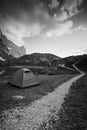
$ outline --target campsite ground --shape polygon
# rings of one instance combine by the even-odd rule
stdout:
[[[20,89],[12,86],[8,84],[7,83],[12,72],[12,68],[11,70],[0,76],[0,115],[3,121],[2,113],[8,110],[9,110],[20,107],[21,108],[22,108],[29,105],[35,101],[36,100],[40,99],[44,96],[48,95],[49,93],[54,91],[59,85],[75,76],[75,74],[65,74],[53,75],[41,74],[37,75],[38,80],[40,81],[40,85],[24,89]],[[76,130],[80,129],[83,130],[87,129],[87,111],[86,107],[87,101],[86,102],[87,96],[86,92],[87,88],[87,75],[86,75],[80,79],[71,86],[69,93],[65,98],[61,108],[56,114],[56,118],[51,117],[47,125],[44,121],[42,125],[41,124],[40,130]],[[22,117],[17,117],[18,119]],[[46,126],[50,126],[51,127],[46,127]],[[6,127],[5,130],[7,130]],[[11,130],[13,130],[12,128]]]
[[[45,95],[46,95],[50,92],[55,91],[53,90],[57,87],[62,83],[73,77],[76,74],[70,74],[64,75],[66,74],[54,75],[48,75],[44,74],[44,75],[41,74],[37,75],[37,77],[40,83],[40,85],[27,88],[23,89],[18,88],[14,87],[9,84],[8,85],[8,81],[12,73],[12,68],[10,72],[10,70],[4,74],[0,76],[0,111],[1,113],[4,109],[5,110],[17,107],[18,106],[23,106],[31,104],[32,102],[40,98]],[[18,96],[19,98],[19,99],[17,98]],[[13,71],[14,73],[14,68]],[[22,100],[20,99],[23,98]]]

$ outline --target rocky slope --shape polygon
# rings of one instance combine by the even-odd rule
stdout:
[[[22,56],[26,54],[26,51],[24,47],[22,46],[20,47],[14,44],[12,41],[8,40],[6,36],[2,34],[1,29],[0,31],[0,55],[2,58],[6,56],[4,55],[12,55],[12,56],[17,58]]]

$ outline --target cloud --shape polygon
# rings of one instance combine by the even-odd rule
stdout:
[[[87,27],[83,26],[85,25],[81,25],[75,28],[70,28],[68,31],[69,35],[70,34],[77,32],[86,31],[87,29]]]
[[[46,32],[45,36],[50,38],[53,37],[61,36],[65,34],[71,34],[75,32],[82,31],[86,31],[87,29],[84,25],[81,25],[76,28],[73,29],[72,27],[74,23],[72,22],[74,21],[66,21],[68,22],[57,25],[55,29],[51,30],[50,30],[47,32]]]
[[[83,0],[31,0],[33,1],[29,0],[1,0],[0,3],[0,27],[4,34],[6,34],[8,38],[19,44],[23,44],[24,43],[23,40],[24,37],[32,37],[38,35],[45,35],[52,36],[54,35],[59,36],[68,32],[69,30],[73,25],[73,21],[68,20],[73,16],[77,15],[81,10],[79,8],[82,4]]]
[[[81,50],[75,50],[71,51],[71,55],[80,55],[87,54],[87,49],[83,49]]]
[[[83,31],[87,30],[87,27],[83,26],[85,25],[81,25],[76,28],[72,30],[74,31],[78,31],[82,30]]]
[[[65,34],[70,33],[70,29],[72,28],[73,24],[73,22],[71,21],[70,21],[66,22],[67,23],[56,25],[58,26],[54,29],[47,32],[46,33],[47,38],[48,37],[57,36],[61,36]]]
[[[60,4],[57,0],[52,0],[50,6],[52,7],[50,8],[55,8],[59,7],[59,3]]]
[[[67,13],[69,17],[71,17],[78,14],[81,10],[79,8],[81,5],[83,1],[84,0],[66,0],[66,1],[63,7],[62,6],[62,10],[65,10]]]
[[[33,26],[29,25],[31,24],[28,25],[24,24],[13,19],[9,19],[9,21],[5,23],[4,22],[4,26],[1,26],[1,30],[2,29],[4,33],[7,37],[9,39],[15,43],[19,45],[23,45],[24,43],[23,39],[21,38],[28,37],[32,37],[36,35],[39,35],[43,27],[43,26],[38,25],[40,24],[33,24]]]

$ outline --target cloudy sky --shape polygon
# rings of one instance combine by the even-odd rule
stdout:
[[[85,50],[86,52],[87,46],[87,0],[0,0],[0,28],[5,35],[11,40],[19,46],[24,45],[26,49],[27,53],[39,52],[46,53],[52,53],[57,55],[63,57],[77,53],[79,53],[79,51]]]

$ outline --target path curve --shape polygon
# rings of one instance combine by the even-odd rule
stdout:
[[[79,73],[84,74],[84,72],[80,70],[80,69],[76,67],[76,64],[80,63],[78,62],[77,62],[73,64],[74,69],[78,71]]]
[[[49,117],[52,113],[52,111],[55,111],[55,115],[57,110],[57,113],[60,109],[62,104],[63,104],[65,96],[69,93],[69,89],[73,82],[74,82],[83,76],[85,74],[81,74],[77,76],[76,76],[73,78],[62,84],[57,88],[56,88],[54,92],[50,93],[46,96],[45,96],[42,98],[33,102],[31,105],[21,108],[12,109],[7,111],[4,111],[2,115],[2,117],[0,121],[0,130],[38,130],[39,126],[45,121],[46,123],[49,119]]]

